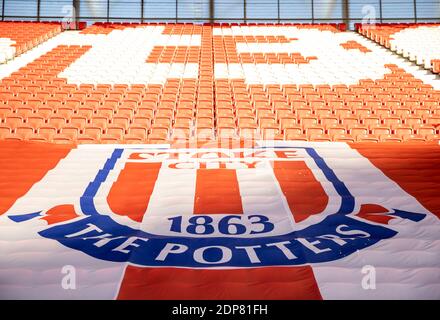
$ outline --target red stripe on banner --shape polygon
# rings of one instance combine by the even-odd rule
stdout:
[[[0,215],[6,212],[15,202],[19,198],[26,194],[33,185],[44,177],[48,171],[54,168],[62,158],[66,157],[72,147],[67,145],[56,145],[33,142],[13,141],[0,141]]]
[[[128,217],[137,222],[142,222],[143,217],[148,207],[149,201],[159,174],[161,166],[161,162],[149,163],[135,163],[127,162],[111,189],[107,198],[109,206],[114,213]]]
[[[236,172],[236,170],[228,169],[197,169],[195,201],[194,206],[194,214],[242,214],[243,212],[242,204]]]
[[[440,198],[439,194],[440,176],[440,147],[436,144],[426,144],[406,143],[404,144],[383,143],[379,144],[354,144],[350,146],[356,150],[363,156],[369,159],[372,164],[378,168],[388,177],[397,183],[401,188],[414,197],[428,210],[440,218]]]
[[[296,222],[302,221],[306,219],[310,216],[322,212],[328,204],[328,196],[325,192],[321,184],[315,177],[304,161],[273,161],[273,167],[274,173],[280,185],[282,191],[286,198],[287,202]]]
[[[322,299],[312,268],[308,266],[300,267],[273,267],[226,270],[200,269],[170,268],[143,268],[132,266],[128,266],[125,273],[117,299],[135,299],[162,300],[166,299],[179,300],[201,300],[266,299],[278,300],[283,299]]]

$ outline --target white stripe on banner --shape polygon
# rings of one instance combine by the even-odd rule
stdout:
[[[266,161],[263,165],[259,165],[252,169],[237,169],[237,179],[239,184],[244,214],[251,215],[259,214],[267,216],[274,223],[275,227],[272,234],[283,234],[292,232],[294,223],[292,214],[289,209],[289,207],[276,179],[273,174],[273,169],[270,165],[270,161]]]

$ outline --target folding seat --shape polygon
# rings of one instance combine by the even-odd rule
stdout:
[[[293,110],[298,119],[306,117],[312,116],[312,109],[310,108],[295,108]]]
[[[358,118],[353,116],[348,116],[350,117],[345,117],[341,118],[341,124],[347,128],[348,130],[351,127],[355,126],[359,124],[360,124],[360,122]],[[365,122],[365,119],[364,120]]]
[[[398,116],[396,117],[404,118],[410,116],[411,112],[412,111],[408,108],[402,107],[401,108],[393,109],[392,112],[393,116]]]
[[[185,117],[193,117],[194,115],[194,111],[192,109],[186,108],[178,108],[176,112],[176,117],[180,117],[178,116]]]
[[[125,117],[129,119],[130,119],[134,116],[135,110],[136,109],[132,109],[124,107],[120,107],[119,109],[115,111],[114,116]]]
[[[227,109],[221,108],[223,109],[217,109],[217,117],[232,117],[234,116],[233,111],[232,109]]]
[[[62,102],[64,100],[53,98],[46,100],[44,104],[47,107],[52,109],[56,109],[62,106],[63,105]]]
[[[332,115],[332,110],[329,108],[317,108],[316,110],[315,108],[314,114],[320,118],[327,117],[333,116]]]
[[[363,108],[357,108],[353,109],[353,113],[357,118],[361,119],[372,116],[372,112],[370,108],[366,107],[361,107]]]
[[[420,125],[415,127],[415,132],[416,130],[417,134],[426,138],[429,136],[432,136],[436,134],[436,129],[434,126],[428,125],[424,124],[426,125]]]
[[[336,117],[330,116],[328,117],[324,117],[320,118],[320,124],[326,128],[330,126],[334,126],[339,125],[339,119]]]
[[[13,115],[14,116],[9,116],[5,118],[5,124],[9,126],[11,128],[15,128],[24,124],[23,119],[22,117]]]
[[[129,135],[138,137],[142,139],[142,140],[146,139],[147,135],[147,128],[140,126],[135,126],[133,125],[129,127],[128,132]]]
[[[381,123],[381,121],[379,117],[375,116],[370,116],[372,117],[364,118],[363,120],[363,124],[368,127],[370,128],[372,127],[379,126]]]
[[[130,108],[131,109],[135,109],[139,106],[139,102],[137,100],[131,99],[124,99],[124,100],[120,102],[120,107]]]
[[[130,122],[130,120],[128,117],[122,116],[114,116],[111,120],[111,124],[115,126],[116,125],[120,127],[124,128],[125,131],[128,127]]]
[[[46,107],[48,106],[43,105],[39,107],[35,113],[36,114],[45,118],[50,118],[48,117],[52,116],[56,109],[57,108]]]
[[[440,134],[436,134],[434,135],[430,135],[426,136],[426,140],[429,141],[435,142],[439,144],[440,144]]]
[[[369,130],[366,126],[362,126],[358,125],[359,126],[353,126],[349,128],[350,135],[356,138],[357,136],[361,135],[363,136],[368,135],[369,131]]]
[[[217,125],[220,126],[222,125],[227,126],[235,127],[235,121],[233,117],[218,117],[217,120]]]
[[[176,117],[174,121],[174,126],[184,126],[190,128],[193,124],[193,118],[191,117]],[[202,120],[198,119],[201,122],[208,121],[205,119],[209,119],[211,120],[211,118],[202,118]],[[213,121],[209,122],[211,123]]]
[[[333,126],[327,126],[326,128],[327,134],[331,137],[335,136],[336,135],[344,135],[347,133],[347,129],[343,126],[337,125]]]
[[[74,110],[69,108],[63,107],[61,107],[57,109],[55,115],[56,113],[56,116],[62,117],[67,120],[71,118],[74,114]]]
[[[304,99],[299,99],[294,97],[294,98],[289,97],[288,100],[290,105],[293,109],[306,108],[308,107],[308,104],[306,100]]]
[[[12,108],[14,110],[23,106],[24,105],[24,101],[20,99],[15,99],[17,98],[13,99],[5,100],[6,101],[8,106]]]
[[[160,127],[168,128],[170,127],[172,123],[172,119],[171,119],[167,117],[157,117],[154,119],[153,126],[157,127],[161,126]]]
[[[1,106],[0,104],[0,121],[1,123],[1,119],[7,117],[8,115],[12,115],[13,111],[13,109],[7,106]]]
[[[351,117],[353,116],[352,111],[351,109],[347,108],[336,108],[338,109],[334,109],[334,115],[340,119],[344,118]]]
[[[237,117],[255,117],[255,115],[252,110],[253,109],[247,109],[237,108],[236,113]]]
[[[393,109],[398,108],[402,105],[401,104],[399,100],[395,99],[390,99],[386,101],[384,101],[384,106],[387,108]]]
[[[363,100],[361,99],[353,99],[346,101],[346,106],[352,110],[356,109],[361,108],[364,106]]]
[[[45,124],[46,122],[45,118],[38,115],[31,115],[33,116],[29,116],[26,121],[27,124],[35,129],[36,129],[41,126]]]
[[[109,123],[109,121],[108,117],[102,116],[93,116],[90,120],[90,124],[92,124],[94,126],[102,128],[104,131]]]
[[[311,108],[315,110],[317,109],[321,109],[326,107],[326,103],[324,99],[313,99],[308,101],[310,102],[308,103]]]
[[[409,117],[405,118],[405,124],[412,127],[415,127],[420,125],[423,124],[423,121],[421,117],[413,116],[411,117]]]
[[[200,116],[207,117],[213,117],[214,115],[213,110],[209,108],[199,108],[198,110],[197,108],[196,114],[199,118]]]
[[[136,116],[132,119],[131,124],[132,125],[141,126],[147,128],[147,129],[150,128],[151,124],[151,118],[147,117]]]
[[[47,122],[48,124],[49,125],[58,129],[59,129],[65,125],[66,123],[66,119],[62,117],[57,116],[53,116],[49,118]]]
[[[269,126],[274,126],[278,127],[278,124],[274,117],[263,116],[258,118],[258,123],[260,127],[261,128]],[[248,123],[255,123],[255,120],[252,118],[246,118],[248,119]],[[239,118],[242,119],[244,118]]]
[[[317,126],[319,125],[315,126],[310,126],[305,128],[305,132],[308,137],[310,137],[312,135],[323,135],[325,133],[325,129],[321,126]]]
[[[14,133],[11,133],[4,135],[2,139],[8,141],[20,141],[24,140],[24,138]]]
[[[294,113],[289,109],[275,109],[275,117],[278,121],[284,118],[296,118]]]
[[[288,117],[290,118],[284,118],[280,120],[280,127],[283,132],[286,128],[295,127],[297,126],[297,122],[296,118],[292,117]]]
[[[414,133],[413,129],[411,126],[405,125],[399,124],[401,125],[394,126],[393,128],[394,134],[400,138],[404,136],[405,135],[410,135]]]
[[[382,118],[382,120],[383,124],[390,127],[401,124],[402,122],[402,121],[399,117],[393,116],[389,117],[386,117]]]
[[[25,106],[27,105],[22,105],[21,107],[15,108],[13,116],[19,116],[25,119],[26,118],[29,116],[31,116],[33,113],[33,109],[29,107]]]
[[[422,92],[414,92],[410,94],[411,97],[421,101],[425,100],[427,98],[427,94]]]
[[[82,130],[84,135],[86,135],[95,139],[99,139],[103,131],[103,129],[99,126],[88,125]]]
[[[390,117],[391,115],[391,109],[382,107],[383,108],[378,108],[374,110],[374,115],[381,118]]]
[[[20,136],[24,139],[31,134],[35,133],[34,128],[30,126],[25,125],[21,125],[17,127],[16,127],[14,131],[16,132],[14,133]]]
[[[42,97],[38,96],[38,98],[28,99],[26,102],[26,106],[33,109],[34,110],[38,109],[39,107],[43,105],[43,101],[44,101],[50,98],[48,97]]]
[[[65,100],[64,101],[63,106],[72,110],[76,110],[80,108],[81,106],[81,101],[77,99],[70,98]],[[53,106],[48,104],[49,100],[46,104],[49,106],[56,108],[60,108],[60,104],[57,104],[54,102]],[[92,108],[94,107],[89,104],[88,103],[87,107]],[[50,100],[52,101],[57,101],[55,100]]]
[[[298,119],[300,124],[304,128],[312,126],[314,126],[318,125],[318,118],[316,117],[303,117]]]
[[[3,139],[3,137],[10,134],[11,133],[11,129],[10,127],[6,125],[1,125],[0,123],[0,139]]]
[[[148,139],[157,139],[164,140],[168,139],[168,131],[163,129],[159,129],[159,128],[157,129],[152,129],[150,133],[148,135]]]
[[[91,109],[87,107],[83,107],[75,111],[74,115],[76,116],[83,117],[87,119],[91,119],[93,115],[94,114],[93,109]]]
[[[105,117],[109,119],[114,116],[115,109],[109,107],[102,105],[104,106],[99,106],[98,109],[96,109],[94,113],[96,116]]]
[[[38,129],[38,134],[46,139],[46,140],[50,142],[57,133],[57,128],[50,126],[43,126]]]
[[[106,136],[107,135],[112,136],[118,139],[122,139],[122,138],[125,133],[125,128],[113,125],[109,125],[105,131]]]
[[[384,126],[375,126],[370,128],[372,134],[377,136],[384,135],[390,135],[391,133],[391,128]]]
[[[70,126],[65,126],[60,129],[60,133],[66,136],[70,137],[71,140],[75,141],[77,138],[79,134],[80,130],[78,127]]]
[[[415,117],[426,117],[430,115],[431,114],[431,110],[427,108],[418,108],[413,110],[413,113]]]
[[[102,108],[106,108],[110,110],[116,110],[119,106],[119,100],[111,99],[104,99],[104,100],[101,105],[100,109]]]
[[[151,119],[154,117],[154,110],[150,108],[140,107],[140,108],[136,110],[135,115],[137,117],[147,117]]]
[[[284,134],[285,136],[288,135],[303,135],[303,129],[301,127],[297,126],[295,127],[291,127],[287,128],[284,130]]]
[[[344,107],[345,105],[343,100],[339,99],[328,99],[327,102],[327,106],[334,110],[339,109],[345,108]],[[349,107],[348,109],[350,110]]]
[[[263,116],[270,116],[275,117],[275,115],[271,107],[269,106],[256,106],[255,109],[256,114],[258,117]]]

